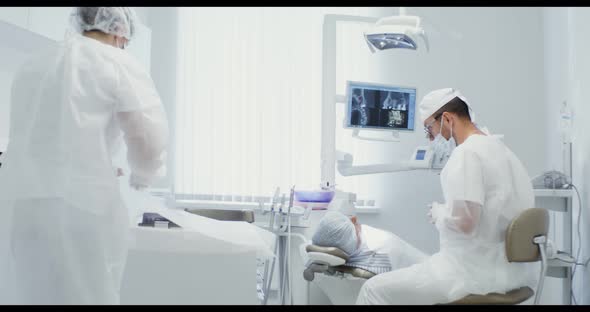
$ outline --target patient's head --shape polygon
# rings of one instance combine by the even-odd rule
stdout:
[[[312,244],[325,247],[336,247],[351,255],[357,251],[361,244],[360,233],[360,227],[355,216],[349,217],[339,212],[333,211],[328,211],[320,221],[317,229],[312,238]]]

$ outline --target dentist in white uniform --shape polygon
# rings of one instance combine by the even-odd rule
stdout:
[[[364,284],[357,299],[357,304],[427,304],[448,303],[470,294],[482,295],[493,292],[503,293],[524,286],[535,287],[538,273],[535,263],[508,263],[505,252],[505,234],[509,223],[525,209],[533,208],[534,198],[529,176],[521,162],[499,138],[483,132],[473,123],[471,106],[458,90],[448,88],[433,91],[425,95],[419,106],[419,115],[436,153],[450,156],[440,175],[445,204],[434,203],[429,214],[439,233],[441,250],[425,260],[408,267],[375,276]]]

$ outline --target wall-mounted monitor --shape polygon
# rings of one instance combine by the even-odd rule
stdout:
[[[347,81],[347,111],[345,125],[348,128],[357,128],[383,130],[414,130],[416,92],[416,88],[376,84],[372,83]]]

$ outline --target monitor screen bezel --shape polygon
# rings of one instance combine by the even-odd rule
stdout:
[[[349,129],[355,129],[360,130],[362,129],[374,131],[393,131],[414,132],[416,128],[416,101],[418,97],[418,90],[416,87],[400,85],[394,85],[378,83],[369,82],[353,81],[347,81],[346,90],[346,99],[345,103],[346,107],[345,109],[344,128]],[[370,126],[356,126],[350,124],[351,105],[351,92],[353,87],[362,87],[364,86],[369,87],[384,88],[388,89],[397,88],[409,89],[414,90],[415,94],[414,109],[414,125],[413,129],[403,128],[390,128]]]

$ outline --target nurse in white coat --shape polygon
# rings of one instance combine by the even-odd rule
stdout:
[[[0,206],[5,221],[3,255],[8,254],[9,265],[4,263],[2,282],[15,292],[7,302],[26,304],[118,304],[121,280],[127,253],[128,217],[126,209],[122,203],[117,176],[111,157],[124,141],[127,146],[127,157],[131,171],[129,178],[131,186],[138,190],[147,187],[163,168],[168,134],[168,126],[163,106],[149,74],[124,48],[133,37],[137,21],[132,9],[120,7],[82,7],[73,9],[72,23],[78,31],[56,46],[40,52],[18,71],[12,84],[10,138],[0,175]]]
[[[503,293],[524,286],[534,288],[538,274],[537,264],[523,263],[509,263],[506,258],[504,242],[506,229],[511,221],[524,210],[533,207],[534,201],[532,186],[524,166],[500,139],[480,131],[473,122],[467,100],[456,90],[448,88],[434,91],[426,95],[420,104],[419,111],[421,120],[437,154],[450,156],[441,174],[441,181],[445,204],[433,203],[429,215],[439,232],[440,240],[440,251],[423,261],[402,269],[378,275],[368,280],[363,286],[356,304],[428,304],[447,303],[471,294]]]

